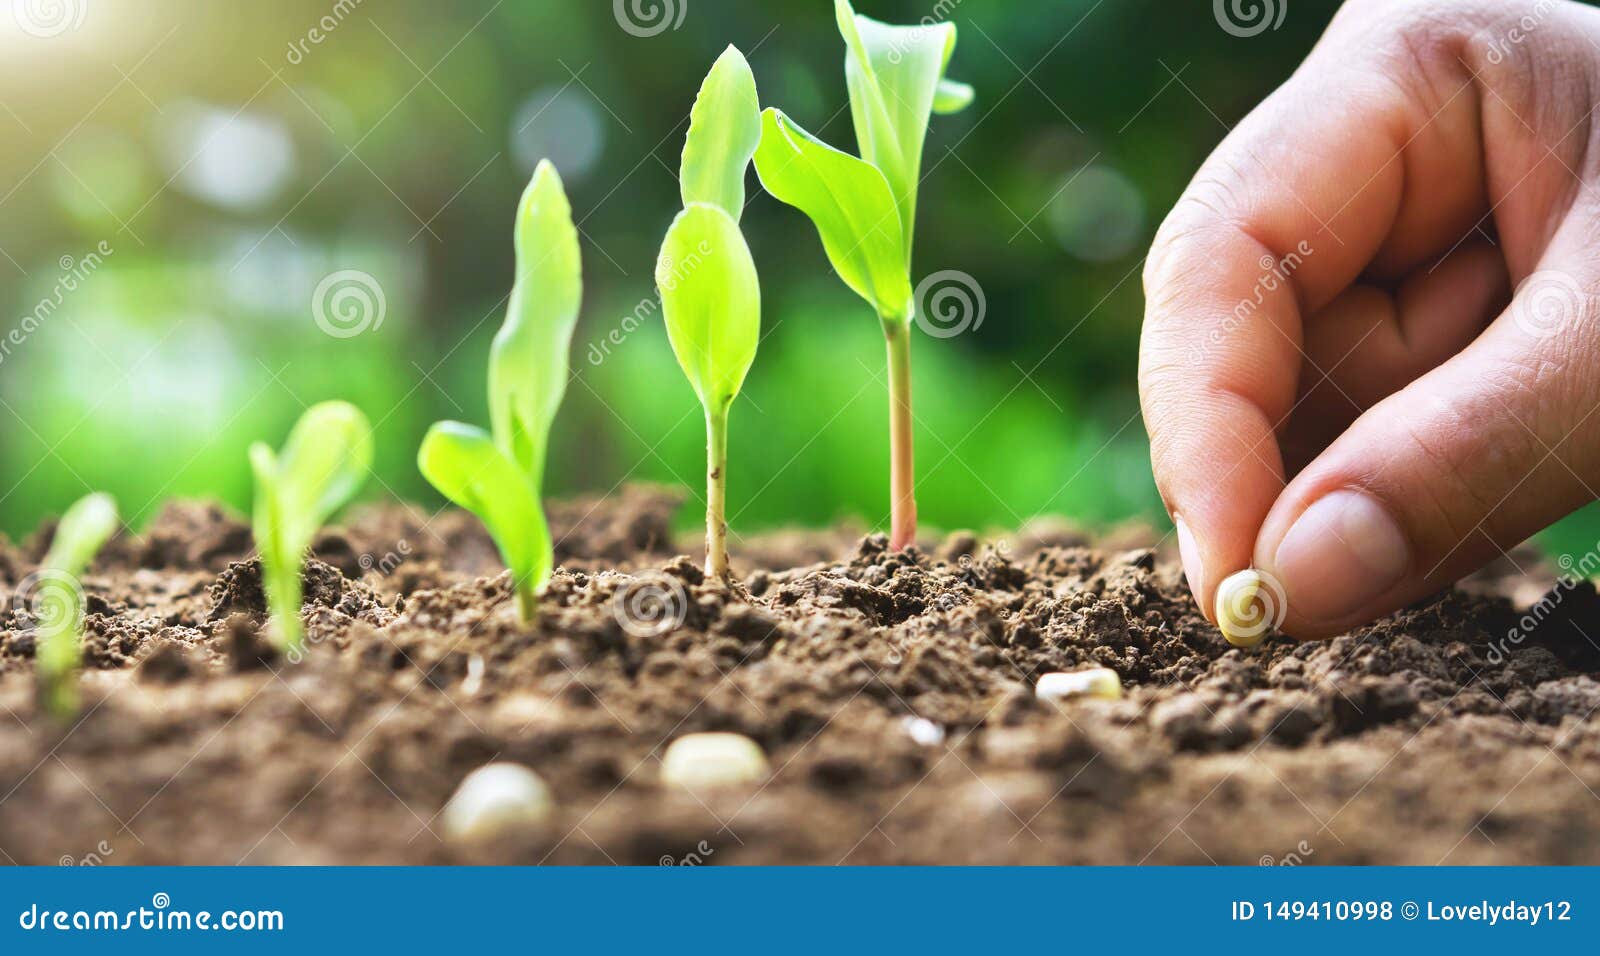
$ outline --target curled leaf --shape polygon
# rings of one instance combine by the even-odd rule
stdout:
[[[754,158],[763,186],[776,198],[805,212],[816,226],[829,259],[844,282],[888,319],[903,321],[910,319],[912,300],[902,226],[896,202],[883,173],[873,165],[816,139],[778,110],[770,108],[763,113],[763,136]]]
[[[909,270],[923,148],[931,114],[943,103],[949,113],[971,102],[973,91],[960,83],[941,88],[957,41],[957,29],[952,23],[924,23],[902,26],[887,24],[855,13],[848,0],[836,0],[836,15],[847,46],[846,77],[861,157],[882,169],[899,207]]]
[[[699,202],[719,206],[737,222],[741,218],[745,199],[745,176],[761,135],[760,107],[754,77],[744,56],[734,46],[729,46],[706,77],[693,107],[681,165],[681,191],[685,208]]]
[[[428,432],[419,450],[418,465],[423,475],[446,499],[478,516],[493,539],[511,573],[518,593],[532,593],[547,583],[553,568],[552,543],[537,493],[518,464],[506,456],[490,434],[480,428],[458,422],[449,421],[436,423]]]
[[[489,397],[493,435],[504,451],[529,475],[536,490],[541,489],[549,431],[567,384],[570,344],[582,300],[581,263],[578,235],[559,175],[551,163],[542,161],[520,200],[515,227],[516,275],[505,321],[492,342],[489,369]]]
[[[976,94],[974,88],[967,84],[948,79],[940,80],[933,104],[933,110],[936,114],[945,115],[960,113],[969,107],[975,99]]]

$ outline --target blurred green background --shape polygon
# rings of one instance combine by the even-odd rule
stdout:
[[[829,0],[281,0],[268,4],[198,0],[59,0],[68,23],[28,24],[0,10],[0,304],[12,337],[0,344],[0,527],[17,535],[91,488],[112,490],[137,524],[169,496],[217,496],[242,507],[250,495],[244,449],[258,437],[278,443],[306,403],[337,397],[359,402],[379,427],[379,470],[369,493],[438,503],[413,466],[420,436],[439,417],[486,422],[485,355],[512,279],[511,214],[534,163],[548,155],[561,167],[584,238],[586,300],[552,458],[552,493],[608,492],[627,479],[699,484],[704,426],[693,394],[673,362],[654,301],[652,262],[679,203],[675,174],[688,108],[710,62],[731,41],[749,54],[765,104],[779,105],[827,140],[853,151],[839,40]],[[1221,30],[1209,3],[1158,1],[869,0],[860,12],[900,23],[947,15],[962,31],[951,72],[980,94],[968,113],[935,119],[926,152],[915,275],[958,269],[974,277],[987,303],[982,323],[953,338],[917,337],[914,355],[921,517],[935,527],[1013,525],[1045,512],[1099,525],[1131,517],[1161,522],[1134,390],[1143,254],[1164,212],[1229,126],[1296,67],[1338,4],[1295,0],[1279,28],[1246,38]],[[881,339],[873,315],[832,276],[811,226],[796,212],[759,193],[744,221],[764,283],[766,337],[734,417],[729,511],[736,531],[857,516],[881,528],[887,521],[887,432]],[[334,304],[334,335],[319,327],[313,302],[351,270],[374,281]]]

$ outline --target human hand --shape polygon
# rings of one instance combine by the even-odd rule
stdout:
[[[1600,62],[1600,11],[1561,0],[1350,0],[1298,72],[1245,119],[1210,157],[1158,233],[1145,270],[1147,310],[1140,355],[1140,389],[1158,487],[1176,521],[1186,575],[1208,616],[1221,580],[1254,565],[1281,589],[1284,631],[1301,638],[1334,635],[1439,590],[1600,493]]]

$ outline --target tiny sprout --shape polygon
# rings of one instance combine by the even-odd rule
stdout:
[[[115,500],[106,493],[93,493],[79,500],[60,518],[49,550],[36,576],[26,585],[28,603],[41,633],[35,649],[41,701],[47,711],[59,717],[69,716],[79,708],[75,678],[81,663],[80,637],[83,629],[84,596],[78,579],[107,540],[114,534],[120,524]]]
[[[492,432],[458,422],[439,422],[429,430],[419,450],[418,465],[425,478],[447,499],[478,516],[488,530],[512,574],[519,618],[526,623],[536,616],[538,596],[554,570],[553,547],[541,501],[549,432],[567,385],[570,343],[581,303],[581,265],[578,235],[563,186],[552,163],[541,162],[519,203],[514,231],[517,271],[505,322],[493,340],[489,368],[489,396]]]
[[[753,159],[762,183],[774,197],[805,212],[816,227],[829,260],[844,283],[876,309],[886,339],[890,400],[891,488],[891,546],[898,550],[912,544],[916,533],[910,363],[910,327],[915,307],[911,276],[913,240],[923,149],[931,114],[959,112],[974,100],[973,88],[944,77],[958,34],[951,23],[892,26],[856,14],[847,0],[836,0],[836,17],[847,47],[846,76],[860,158],[837,150],[808,133],[778,109],[768,109],[763,116],[762,139]]]
[[[1271,629],[1268,610],[1261,596],[1263,580],[1261,573],[1253,569],[1247,569],[1229,576],[1218,586],[1214,607],[1218,627],[1227,641],[1237,647],[1250,648],[1259,645]]]
[[[308,408],[292,429],[281,455],[262,442],[254,443],[248,452],[255,480],[253,531],[277,645],[286,652],[301,648],[302,563],[317,531],[366,481],[373,459],[372,428],[362,411],[347,402],[329,401]]]
[[[688,734],[673,741],[662,757],[661,778],[663,782],[695,790],[752,783],[763,779],[769,772],[768,761],[760,746],[749,738],[736,733],[711,732]]]
[[[1116,671],[1106,668],[1093,668],[1075,672],[1055,672],[1042,675],[1036,684],[1036,697],[1045,700],[1058,700],[1071,697],[1089,697],[1114,700],[1120,698],[1123,692],[1120,678]]]
[[[743,204],[745,175],[762,132],[755,82],[745,58],[731,45],[706,77],[694,107],[683,156],[681,178],[685,209],[674,221],[663,242],[656,271],[666,327],[674,353],[704,408],[707,434],[706,574],[718,578],[727,578],[726,472],[729,411],[752,365],[759,340],[760,290],[756,268],[738,223]]]

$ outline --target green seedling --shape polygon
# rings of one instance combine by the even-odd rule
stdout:
[[[285,652],[299,652],[303,641],[300,619],[303,559],[318,529],[361,488],[370,471],[373,457],[372,429],[365,415],[349,402],[329,401],[308,408],[291,431],[281,454],[275,454],[269,445],[258,441],[250,447],[249,456],[255,480],[253,531],[277,646]]]
[[[541,501],[549,431],[566,389],[571,339],[581,303],[582,281],[578,234],[564,189],[554,166],[542,161],[520,201],[514,232],[517,272],[505,321],[493,341],[489,369],[489,398],[492,432],[460,422],[439,422],[429,430],[418,453],[419,470],[445,498],[478,516],[489,531],[511,573],[519,617],[525,623],[535,618],[539,594],[554,569],[553,547]]]
[[[706,574],[720,579],[728,576],[726,506],[728,414],[751,366],[759,340],[760,290],[755,266],[738,222],[744,203],[744,179],[761,135],[761,117],[754,78],[742,53],[730,46],[706,77],[694,107],[682,160],[681,183],[685,206],[668,231],[655,269],[665,321],[673,351],[704,408],[707,438]]]
[[[73,504],[59,521],[50,548],[38,572],[26,587],[29,605],[37,624],[36,662],[41,702],[47,711],[61,718],[78,711],[77,673],[81,664],[80,638],[83,628],[85,598],[78,579],[105,542],[117,531],[119,520],[115,500],[106,493],[93,493]]]
[[[860,158],[837,150],[804,130],[780,110],[768,109],[763,116],[762,138],[753,160],[764,187],[776,198],[805,212],[817,228],[827,256],[843,282],[876,309],[887,341],[890,402],[891,474],[891,546],[898,550],[912,544],[916,533],[910,364],[910,327],[915,308],[911,275],[913,236],[924,143],[931,114],[959,112],[975,98],[972,88],[944,77],[958,34],[950,23],[892,26],[855,14],[848,0],[836,0],[836,16],[847,47],[845,70]]]

